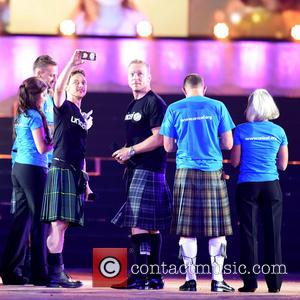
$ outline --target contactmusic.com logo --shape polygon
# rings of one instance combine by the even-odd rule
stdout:
[[[127,276],[127,248],[93,248],[93,287],[109,287],[114,284],[117,284],[126,280]]]

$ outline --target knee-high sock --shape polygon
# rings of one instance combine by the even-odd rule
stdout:
[[[135,268],[134,274],[138,276],[143,278],[146,277],[147,273],[143,267],[143,265],[147,266],[148,264],[148,258],[150,254],[150,237],[148,233],[141,233],[143,234],[138,234],[132,235],[131,239],[134,252],[134,260],[136,265]]]
[[[156,234],[150,234],[151,250],[151,251],[150,255],[148,259],[149,271],[149,277],[158,278],[162,277],[161,276],[160,272],[161,258],[161,253],[162,237],[160,233]]]
[[[47,258],[48,264],[48,268],[49,278],[52,279],[57,277],[60,273],[64,271],[64,269],[63,258],[62,253],[58,253],[52,254],[53,253],[48,253],[48,260]]]
[[[218,281],[223,281],[223,271],[224,259],[226,256],[226,248],[227,242],[225,236],[219,236],[221,237],[211,238],[209,241],[209,253],[211,258],[212,274],[212,279]]]
[[[179,244],[181,246],[181,250],[184,263],[186,272],[186,281],[192,280],[196,280],[196,275],[195,270],[197,251],[197,240],[196,238],[192,238],[180,237]]]

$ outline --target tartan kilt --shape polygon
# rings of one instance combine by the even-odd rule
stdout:
[[[172,198],[170,190],[165,178],[165,174],[141,169],[135,169],[128,172],[132,172],[134,174],[126,174],[129,176],[127,186],[127,200],[112,220],[112,223],[120,227],[138,228],[148,230],[169,230],[171,221]]]
[[[173,201],[173,211],[171,228],[171,232],[181,236],[192,237],[202,236],[213,237],[231,235],[232,231],[229,202],[225,180],[221,179],[222,174],[222,170],[214,171],[204,171],[192,169],[177,169],[175,175]]]
[[[76,185],[73,172],[67,168],[63,168],[52,166],[49,171],[43,199],[42,209],[41,214],[41,220],[45,222],[52,222],[58,220],[66,221],[72,225],[79,225],[83,226],[84,220],[83,208],[84,194],[78,195],[76,193]]]

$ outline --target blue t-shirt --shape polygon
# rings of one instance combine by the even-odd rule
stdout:
[[[43,111],[45,115],[47,122],[48,125],[53,126],[54,126],[54,103],[52,97],[48,94],[47,93],[45,100],[43,108]],[[48,152],[47,153],[48,164],[52,162],[53,154],[53,150],[52,150]]]
[[[235,126],[225,106],[222,102],[202,96],[192,96],[171,104],[168,108],[160,130],[160,134],[173,138],[177,140],[177,146],[176,161],[177,169],[183,168],[198,169],[205,171],[215,171],[222,168],[222,154],[219,141],[219,136],[223,133],[231,130]]]
[[[43,109],[43,111],[45,115],[47,122],[49,125],[53,125],[54,123],[54,103],[52,98],[48,93],[45,98]]]
[[[18,163],[34,165],[38,166],[47,167],[47,158],[46,154],[40,154],[38,151],[33,138],[32,130],[43,127],[43,124],[41,116],[38,111],[32,109],[28,109],[26,116],[24,113],[19,115],[15,125],[16,130],[16,134],[17,154],[15,160]]]
[[[45,99],[43,107],[43,111],[45,115],[46,119],[48,125],[50,125],[54,126],[54,103],[52,97],[48,94],[47,94]],[[16,142],[17,141],[15,141],[12,147],[11,155],[12,157],[12,165],[14,164],[16,155],[18,148]],[[46,153],[47,156],[48,164],[52,162],[53,154],[53,150],[50,151]]]
[[[269,121],[263,121],[259,122],[249,122],[237,126],[234,133],[234,145],[241,145],[240,171],[238,183],[245,182],[253,182],[272,181],[278,179],[278,173],[276,163],[276,159],[280,146],[288,144],[286,135],[283,129],[279,126]]]

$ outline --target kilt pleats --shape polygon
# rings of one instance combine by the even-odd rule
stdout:
[[[127,190],[127,200],[112,220],[112,223],[120,227],[139,228],[149,230],[167,230],[170,228],[172,199],[170,191],[164,173],[159,173],[146,170],[135,169],[129,178]]]
[[[214,171],[205,171],[190,169],[177,169],[175,176],[173,196],[173,212],[172,217],[171,232],[182,236],[191,237],[202,236],[213,237],[231,235],[232,231],[229,202],[225,180],[221,179],[222,174],[222,170]]]
[[[45,222],[52,222],[58,220],[60,220],[68,222],[72,225],[79,225],[83,226],[84,221],[83,206],[84,195],[77,195],[76,190],[76,186],[72,170],[58,167],[52,166],[49,171],[46,185],[44,195],[41,216],[41,220]]]

